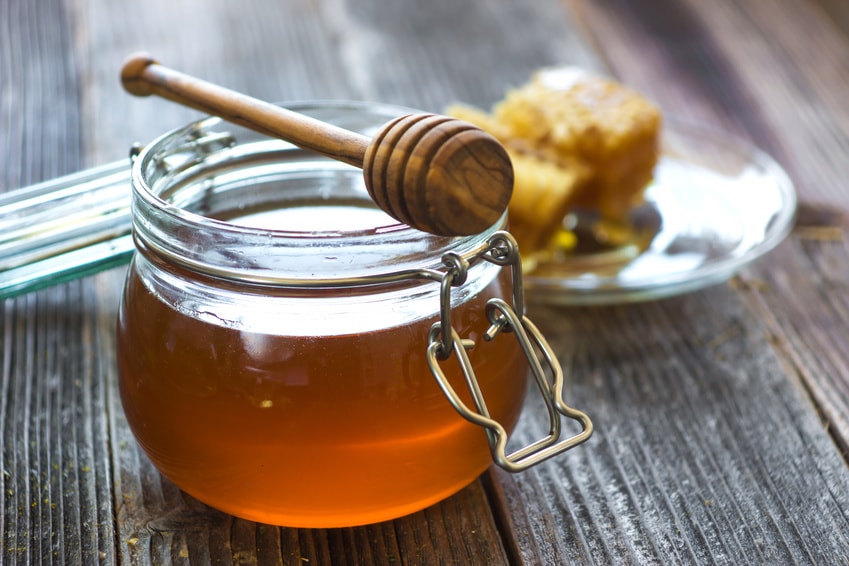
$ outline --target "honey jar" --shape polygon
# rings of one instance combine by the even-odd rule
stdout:
[[[585,440],[591,432],[589,418],[562,402],[562,372],[533,325],[522,316],[521,273],[515,242],[505,230],[505,220],[474,236],[449,238],[427,234],[398,223],[372,204],[358,169],[211,118],[165,134],[134,157],[132,215],[136,252],[129,269],[120,309],[117,340],[121,399],[131,430],[154,465],[179,488],[211,506],[244,519],[295,527],[343,527],[383,521],[420,510],[465,487],[495,461],[515,472]],[[325,103],[294,105],[294,110],[366,135],[399,113],[399,108],[372,104]],[[553,415],[551,435],[508,455],[506,441],[520,414],[529,381],[537,385]],[[583,431],[567,439],[560,438],[560,415],[580,420]]]

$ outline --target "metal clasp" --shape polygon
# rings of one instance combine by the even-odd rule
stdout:
[[[200,163],[210,154],[221,149],[234,147],[238,140],[229,132],[208,132],[202,124],[195,124],[187,136],[188,141],[179,145],[167,146],[153,155],[152,159],[156,166],[170,173],[185,169],[190,166]],[[131,159],[133,158],[131,149]]]
[[[491,325],[484,336],[484,340],[493,340],[501,333],[512,333],[518,341],[528,361],[535,383],[548,411],[549,431],[547,435],[507,455],[508,434],[505,427],[491,417],[467,352],[474,347],[474,341],[461,338],[451,324],[450,288],[465,283],[470,261],[447,253],[442,262],[449,268],[442,277],[440,306],[441,320],[431,327],[427,352],[428,364],[441,389],[451,404],[463,418],[485,429],[494,463],[510,472],[519,472],[588,440],[593,431],[593,425],[586,414],[567,405],[563,398],[564,376],[560,365],[552,349],[536,327],[523,313],[523,295],[520,257],[515,239],[508,232],[497,232],[490,238],[487,248],[472,260],[483,259],[499,265],[511,267],[513,280],[513,306],[502,299],[494,298],[487,302],[486,313]],[[452,356],[456,356],[474,403],[474,410],[464,403],[439,365]],[[581,432],[562,439],[562,417],[573,419],[581,425]]]

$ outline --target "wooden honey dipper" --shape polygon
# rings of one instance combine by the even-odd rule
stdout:
[[[137,96],[156,95],[219,117],[261,133],[288,141],[296,145],[363,169],[366,188],[378,206],[394,218],[414,228],[435,234],[449,236],[476,234],[493,225],[506,209],[512,193],[513,171],[509,156],[497,140],[482,130],[461,120],[433,114],[410,114],[388,122],[372,140],[359,134],[271,104],[162,66],[150,56],[144,53],[131,55],[124,64],[121,77],[125,90]]]

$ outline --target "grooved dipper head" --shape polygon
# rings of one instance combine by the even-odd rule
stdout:
[[[423,231],[447,236],[476,234],[492,226],[507,208],[513,188],[513,168],[507,152],[497,140],[479,128],[463,121],[444,116],[429,114],[416,114],[401,117],[388,123],[366,149],[363,166],[365,182],[371,196],[381,208],[398,220]]]

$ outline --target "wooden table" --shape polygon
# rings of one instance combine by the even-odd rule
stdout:
[[[123,58],[133,50],[148,49],[170,65],[265,99],[370,99],[438,111],[454,100],[488,106],[543,65],[576,64],[609,72],[658,102],[666,112],[701,120],[753,141],[781,161],[796,183],[801,203],[795,230],[778,249],[725,284],[666,300],[608,307],[534,307],[530,314],[551,341],[567,373],[569,401],[591,414],[597,430],[589,443],[520,475],[491,471],[453,498],[406,518],[361,528],[310,530],[270,527],[232,518],[188,498],[158,474],[137,448],[124,419],[117,394],[113,333],[123,268],[3,301],[0,317],[0,434],[3,443],[0,509],[0,563],[250,564],[534,564],[599,563],[846,564],[849,555],[849,318],[849,250],[846,235],[849,194],[849,7],[841,0],[572,0],[293,0],[211,1],[6,0],[0,4],[0,190],[8,190],[126,157],[128,148],[198,116],[169,102],[135,99],[121,92],[117,76]]]

